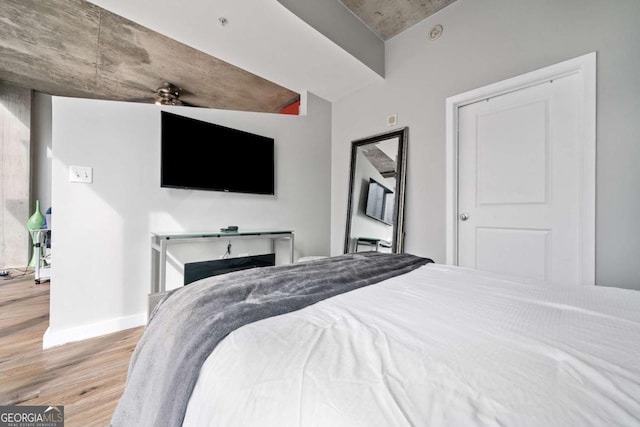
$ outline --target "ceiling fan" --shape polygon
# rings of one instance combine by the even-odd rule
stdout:
[[[197,106],[184,101],[180,99],[180,95],[184,92],[183,89],[169,82],[165,82],[156,89],[155,104],[160,105],[182,106],[186,106],[197,107]]]

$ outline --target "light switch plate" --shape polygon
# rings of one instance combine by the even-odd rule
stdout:
[[[92,183],[93,177],[92,171],[92,167],[76,166],[69,166],[69,182],[86,183]]]

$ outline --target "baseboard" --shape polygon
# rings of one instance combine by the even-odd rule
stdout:
[[[134,315],[112,319],[91,324],[75,327],[54,331],[53,332],[49,326],[43,336],[43,349],[46,349],[68,343],[95,337],[123,330],[145,325],[147,320],[147,313],[140,313]]]

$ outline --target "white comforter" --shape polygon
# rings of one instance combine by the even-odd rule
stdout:
[[[210,426],[350,426],[640,426],[640,292],[606,287],[561,288],[455,267],[430,264],[405,275],[325,300],[302,310],[263,320],[240,328],[223,340],[205,362],[188,407],[184,426]]]

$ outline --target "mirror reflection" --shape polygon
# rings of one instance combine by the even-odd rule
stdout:
[[[350,179],[345,246],[344,253],[368,251],[393,252],[402,252],[403,222],[404,189],[406,154],[406,138],[407,128],[358,140],[352,142]]]

